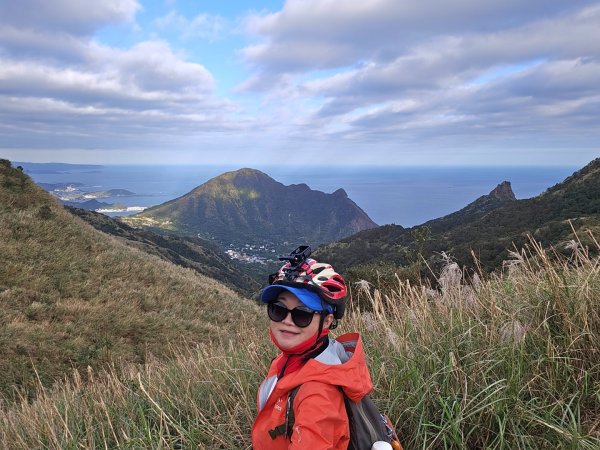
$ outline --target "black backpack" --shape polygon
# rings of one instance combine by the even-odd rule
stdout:
[[[348,416],[350,433],[350,441],[348,446],[348,450],[370,450],[374,442],[381,441],[391,443],[394,448],[402,449],[390,421],[388,417],[382,414],[369,396],[365,396],[361,401],[355,403],[342,392],[344,398],[345,408]],[[285,416],[286,421],[268,432],[273,440],[278,436],[283,435],[289,440],[292,434],[295,421],[295,414],[293,408],[293,402],[298,391],[301,385],[291,390],[288,397]]]

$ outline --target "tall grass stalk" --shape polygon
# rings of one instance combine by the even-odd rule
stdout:
[[[358,330],[363,336],[376,389],[372,396],[393,420],[406,449],[600,449],[600,262],[577,245],[571,258],[561,259],[533,242],[528,248],[514,252],[503,273],[486,278],[466,272],[449,261],[439,277],[439,288],[399,281],[394,288],[383,291],[365,282],[353,288],[352,305],[371,305],[367,308],[351,307],[340,332]],[[115,364],[105,371],[82,377],[77,373],[51,389],[38,388],[36,399],[4,404],[0,410],[0,443],[10,449],[40,448],[57,449],[102,448],[197,448],[250,449],[250,428],[254,417],[256,389],[276,352],[268,340],[266,319],[262,330],[241,320],[231,331],[229,338],[187,350],[173,350],[175,356],[170,362],[147,361],[145,365]]]

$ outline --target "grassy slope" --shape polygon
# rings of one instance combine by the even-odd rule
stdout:
[[[84,220],[98,230],[117,237],[127,244],[183,267],[191,268],[234,289],[247,297],[253,297],[261,289],[261,284],[245,273],[243,265],[231,259],[215,244],[196,237],[182,237],[171,235],[157,234],[149,230],[133,228],[119,220],[99,213],[78,208],[67,207],[68,211]]]
[[[577,246],[571,255],[560,262],[554,261],[539,247],[531,255],[515,254],[505,275],[494,275],[467,285],[457,264],[447,265],[439,276],[439,291],[404,283],[380,292],[365,284],[354,290],[353,302],[370,303],[369,314],[350,309],[339,333],[352,329],[362,333],[376,389],[373,397],[391,415],[406,449],[599,449],[600,439],[600,261]],[[85,383],[78,374],[51,390],[39,389],[36,399],[0,403],[0,442],[10,449],[121,448],[249,449],[256,389],[274,351],[265,332],[251,320],[236,322],[228,331],[233,338],[180,351],[169,362],[149,358],[144,366],[118,363],[107,372],[88,371]],[[16,204],[23,196],[5,196],[0,197],[3,252],[7,236],[23,247],[16,258],[24,253],[48,262],[28,227],[47,213],[40,204]],[[75,259],[52,267],[70,271],[76,281],[54,276],[41,263],[26,263],[36,266],[35,276],[21,277],[13,269],[12,276],[35,282],[39,292],[36,302],[58,297],[70,282],[76,290],[83,280],[103,292],[90,267]],[[125,255],[137,264],[146,263],[134,252],[114,245],[88,230],[96,238],[80,244],[90,246],[94,261],[107,258],[112,264],[100,266],[105,273]],[[171,268],[166,277],[147,267],[157,280],[177,284],[190,297],[203,284],[166,264],[154,260],[161,272]],[[60,227],[46,237],[66,247],[73,245],[56,236],[58,229],[67,235],[75,222],[52,208]],[[38,322],[23,314],[7,325],[33,329]],[[106,280],[115,289],[132,283],[132,279]],[[5,288],[1,296],[9,298],[26,288]],[[98,318],[105,323],[120,320],[115,313],[109,321],[105,310]],[[164,313],[150,314],[135,310],[149,322]],[[94,298],[77,302],[82,309],[95,305]],[[128,305],[137,305],[138,296],[127,291]],[[113,293],[100,296],[118,307]],[[63,305],[60,301],[43,306],[52,309]],[[2,283],[7,283],[6,268],[2,268]],[[12,214],[6,213],[6,202],[11,202]],[[36,226],[35,233],[43,233],[43,226]],[[192,284],[186,291],[184,279]],[[88,267],[87,275],[77,275]],[[140,285],[149,283],[143,276]],[[134,269],[130,275],[141,276]]]
[[[125,245],[95,230],[67,212],[20,171],[10,168],[7,161],[0,161],[0,351],[0,393],[7,395],[13,385],[28,386],[36,373],[45,386],[73,368],[98,367],[112,360],[143,362],[150,355],[161,356],[169,353],[169,342],[194,344],[220,338],[239,317],[242,311],[250,318],[256,317],[257,307],[213,280],[176,266]]]
[[[554,262],[539,248],[530,256],[514,257],[508,276],[495,276],[467,285],[457,264],[449,264],[440,275],[440,291],[404,284],[382,292],[364,284],[354,294],[371,304],[370,313],[351,310],[338,333],[357,329],[363,337],[376,390],[373,396],[393,420],[406,449],[529,449],[599,449],[600,441],[600,262],[577,249],[568,261]],[[240,342],[230,344],[224,353],[222,346],[206,346],[180,354],[171,362],[150,361],[145,367],[117,366],[107,373],[96,374],[93,383],[84,384],[77,376],[48,393],[40,392],[36,401],[7,405],[0,410],[0,440],[12,449],[119,448],[250,449],[250,429],[255,413],[255,392],[274,352],[265,332],[241,322],[231,332]]]

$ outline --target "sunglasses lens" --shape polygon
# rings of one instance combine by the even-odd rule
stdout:
[[[284,307],[275,303],[269,303],[267,311],[269,318],[275,322],[280,322],[284,320],[288,313],[288,310]]]
[[[292,313],[292,319],[295,324],[299,327],[303,328],[308,326],[312,321],[314,313],[297,309],[293,309],[291,315]]]
[[[291,312],[291,318],[295,325],[301,328],[305,328],[311,323],[314,316],[314,312],[302,310],[303,309],[296,308],[289,310],[285,307],[277,303],[269,303],[267,309],[268,315],[271,320],[275,322],[280,322],[284,320],[289,312]]]

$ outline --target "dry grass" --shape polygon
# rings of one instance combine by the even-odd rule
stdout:
[[[17,170],[0,167],[0,398],[14,395],[13,386],[30,389],[38,377],[45,387],[74,368],[81,369],[84,377],[88,365],[99,368],[112,361],[145,362],[149,355],[169,356],[168,342],[188,345],[220,339],[228,333],[227,328],[243,314],[256,320],[258,308],[252,303],[215,281],[171,264],[122,244],[70,215],[48,195]]]
[[[231,341],[223,341],[211,346],[202,345],[193,350],[177,350],[175,358],[168,363],[152,361],[143,366],[122,364],[96,375],[90,372],[87,383],[77,373],[50,392],[40,388],[34,403],[22,399],[19,404],[0,412],[0,441],[12,449],[49,448],[53,449],[84,448],[248,448],[248,424],[253,420],[255,389],[266,369],[265,350],[252,343],[244,345]],[[249,326],[243,321],[237,325],[236,336],[245,335],[253,342],[259,340],[255,334],[255,325]]]
[[[576,246],[569,260],[548,253],[533,241],[529,249],[514,253],[503,274],[481,281],[480,276],[470,276],[468,284],[464,272],[449,260],[439,278],[439,290],[399,282],[396,290],[383,293],[363,285],[358,287],[356,295],[366,297],[373,305],[373,312],[354,314],[344,328],[362,330],[367,337],[373,362],[370,368],[378,386],[377,395],[394,417],[408,448],[507,448],[532,449],[547,448],[600,449],[600,260],[591,258],[581,246]]]
[[[470,275],[468,284],[462,271],[449,261],[441,290],[399,282],[395,289],[382,292],[364,282],[353,289],[354,304],[372,303],[372,311],[351,310],[339,331],[359,330],[363,335],[376,388],[374,399],[391,415],[406,448],[439,449],[600,449],[600,262],[578,247],[570,260],[552,261],[544,250],[534,245],[531,250],[514,254],[514,261],[507,265],[505,274],[482,280]],[[0,440],[12,448],[198,448],[249,449],[256,389],[275,351],[267,339],[265,319],[262,330],[253,323],[237,322],[229,339],[178,352],[172,362],[149,361],[145,365],[117,364],[109,371],[93,377],[92,383],[82,383],[77,375],[50,391],[39,391],[37,400],[7,404],[0,412]]]
[[[0,404],[0,446],[9,449],[156,448],[249,449],[256,390],[275,351],[268,339],[266,318],[256,320],[256,307],[246,302],[241,316],[237,297],[217,284],[121,246],[76,222],[55,206],[39,215],[50,219],[34,220],[41,205],[14,197],[7,213],[6,200],[0,196],[0,237],[3,251],[11,252],[0,269],[0,340],[2,377],[19,361],[27,361],[22,370],[32,366],[28,355],[36,355],[35,365],[41,378],[36,390]],[[376,389],[374,397],[393,419],[406,449],[600,449],[600,259],[591,257],[577,240],[568,244],[572,253],[569,258],[555,257],[533,242],[528,249],[513,252],[502,273],[488,278],[472,273],[467,274],[449,260],[438,278],[440,289],[400,282],[381,291],[365,282],[353,287],[352,305],[370,304],[367,312],[351,308],[339,332],[359,330],[363,336]],[[81,357],[86,348],[92,360],[108,363],[105,370],[74,371],[67,379],[50,387],[43,373],[51,373],[57,358]],[[173,356],[168,360],[153,358],[154,352]]]

